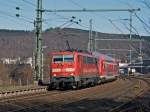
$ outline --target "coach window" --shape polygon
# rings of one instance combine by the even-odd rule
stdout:
[[[63,62],[63,56],[61,55],[56,55],[58,56],[53,56],[53,62],[55,63],[59,63]]]
[[[72,55],[64,55],[64,62],[74,62],[74,56]]]

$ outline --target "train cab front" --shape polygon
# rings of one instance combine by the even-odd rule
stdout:
[[[63,53],[61,52],[60,54],[58,53],[53,54],[52,56],[51,71],[51,78],[50,82],[51,80],[50,86],[53,88],[59,89],[63,88],[67,88],[72,86],[76,79],[74,78],[76,78],[75,73],[76,75],[75,64],[75,57],[73,53]]]

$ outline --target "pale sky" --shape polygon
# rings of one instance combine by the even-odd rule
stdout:
[[[93,30],[106,33],[117,33],[124,34],[129,33],[128,26],[129,28],[129,12],[93,12],[95,13],[87,12],[81,12],[79,13],[75,12],[73,13],[43,13],[43,18],[44,22],[43,25],[43,29],[46,29],[50,27],[54,27],[53,28],[61,26],[62,28],[69,27],[87,30],[89,29],[89,20],[92,19],[93,21]],[[150,26],[150,9],[141,1],[145,1],[143,0],[43,0],[43,8],[46,9],[84,9],[82,8],[89,9],[119,9],[140,8],[141,10],[142,11],[136,13],[141,18]],[[35,20],[36,12],[36,1],[38,0],[0,0],[0,29],[7,29],[28,30],[33,30],[34,26],[32,22]],[[136,16],[133,13],[133,26],[136,30],[136,31],[133,30],[134,35],[137,31],[141,35],[150,35],[150,34],[146,32],[144,28],[142,23],[138,20]],[[77,18],[73,21],[79,21],[79,19],[81,20],[80,24],[70,23],[72,22],[66,22],[70,20],[73,15]],[[19,18],[18,18],[14,16],[19,12],[20,16]],[[16,10],[16,7],[20,7],[20,10]],[[144,0],[146,1],[150,3],[149,0]]]

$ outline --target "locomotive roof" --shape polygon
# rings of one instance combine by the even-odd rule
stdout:
[[[50,53],[53,55],[62,54],[73,54],[77,53],[83,55],[89,56],[93,56],[92,53],[87,52],[83,52],[73,51],[58,51]]]
[[[107,60],[115,61],[115,58],[113,58],[104,54],[97,52],[92,52],[93,55],[98,58],[99,57],[103,57]]]
[[[74,53],[72,54],[77,53],[81,55],[88,56],[92,57],[90,56],[92,56],[96,58],[102,57],[103,58],[109,61],[115,61],[115,59],[111,57],[104,54],[98,52],[94,52],[82,51],[77,51],[73,50],[75,51],[66,50],[64,51],[58,51],[50,53],[53,55],[60,54],[70,54]]]

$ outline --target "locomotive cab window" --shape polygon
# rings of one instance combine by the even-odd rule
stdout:
[[[63,56],[61,55],[56,55],[58,56],[53,56],[53,62],[55,63],[59,63],[63,62]]]
[[[57,55],[53,56],[53,62],[56,63],[69,62],[74,62],[74,56],[72,55]]]
[[[64,62],[74,62],[74,56],[72,55],[64,55]]]

